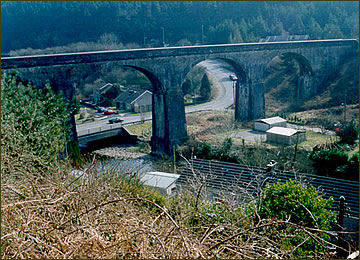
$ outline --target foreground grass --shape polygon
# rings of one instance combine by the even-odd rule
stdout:
[[[148,259],[173,258],[295,258],[296,245],[291,246],[281,242],[290,240],[296,232],[303,232],[317,238],[322,230],[313,231],[290,221],[257,218],[255,204],[242,204],[226,199],[211,203],[205,199],[201,183],[191,185],[189,192],[168,200],[153,190],[143,186],[132,173],[120,172],[110,168],[103,175],[98,175],[98,167],[95,161],[90,162],[75,175],[72,166],[65,160],[48,168],[35,166],[38,158],[24,154],[19,155],[17,161],[5,151],[3,158],[1,197],[1,258],[52,258],[61,259],[65,258],[78,259],[88,258],[101,259],[120,258],[127,259],[144,258]],[[311,252],[311,256],[321,258],[332,256],[330,252],[322,250]],[[307,234],[303,239],[310,240]]]
[[[71,174],[72,167],[68,164],[57,166],[46,172],[38,171],[31,167],[16,171],[16,165],[7,168],[2,175],[1,215],[3,220],[1,224],[1,258],[108,258],[161,258],[165,257],[176,258],[198,258],[201,246],[185,242],[179,235],[179,230],[174,230],[174,223],[164,213],[163,208],[165,200],[162,196],[155,192],[142,186],[135,178],[117,173],[109,169],[107,173],[99,177],[94,163],[83,170],[82,175],[75,177]],[[191,236],[185,229],[181,234],[191,241]]]

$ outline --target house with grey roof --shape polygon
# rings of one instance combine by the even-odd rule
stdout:
[[[131,111],[132,112],[140,113],[152,111],[152,94],[153,93],[148,90],[141,91],[137,90],[129,90],[122,92],[115,100],[116,108],[119,110]]]

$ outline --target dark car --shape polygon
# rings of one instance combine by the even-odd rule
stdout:
[[[124,121],[124,120],[119,117],[111,117],[113,118],[109,118],[109,123],[111,124],[116,123],[120,123]]]

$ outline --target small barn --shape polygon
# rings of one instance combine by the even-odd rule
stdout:
[[[302,142],[306,140],[306,135],[305,131],[282,127],[272,127],[272,128],[266,131],[266,137],[267,141],[268,141],[276,143],[290,145]]]
[[[159,192],[160,193],[169,196],[173,196],[175,192],[176,186],[175,181],[181,176],[178,174],[174,174],[162,172],[148,172],[143,175],[142,175],[140,179],[144,182],[145,185],[153,188]]]
[[[256,131],[260,131],[265,132],[269,129],[273,127],[286,127],[286,120],[278,116],[275,117],[274,117],[263,119],[259,119],[254,122],[254,130]]]
[[[152,94],[153,93],[148,90],[143,91],[133,90],[127,90],[119,95],[115,100],[116,106],[117,109],[122,110],[130,111],[138,113],[140,113],[152,111]]]

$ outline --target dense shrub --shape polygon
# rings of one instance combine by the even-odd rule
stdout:
[[[348,157],[346,153],[336,148],[332,148],[334,149],[321,149],[317,151],[313,151],[309,156],[310,159],[314,162],[313,165],[314,167],[320,175],[333,176],[335,175],[337,168],[342,167],[346,165],[348,160]]]
[[[348,163],[346,166],[344,175],[341,177],[344,177],[346,179],[355,181],[359,181],[359,154],[358,152],[349,158]]]
[[[194,150],[195,155],[200,157],[201,158],[211,158],[212,156],[212,148],[211,144],[207,143],[208,142],[204,142],[198,147],[197,147],[195,151]]]
[[[323,230],[331,230],[331,223],[335,222],[335,214],[329,211],[333,201],[332,197],[327,200],[322,198],[314,187],[306,187],[291,180],[287,181],[284,185],[279,182],[273,185],[268,184],[265,188],[264,192],[258,203],[258,213],[261,218],[272,218],[272,219],[288,221],[305,227],[316,228]],[[307,234],[297,231],[296,233],[294,228],[290,228],[288,232],[293,232],[294,236],[283,241],[283,246],[293,246],[299,244],[306,239]],[[322,250],[313,240],[310,239],[296,250],[296,255],[311,255],[313,250]],[[329,236],[322,234],[323,239],[329,239]]]
[[[18,80],[15,72],[8,74],[3,74],[1,81],[1,89],[2,93],[1,106],[1,112],[2,130],[1,135],[2,151],[17,156],[20,154],[32,154],[38,156],[47,162],[53,162],[58,158],[59,153],[63,152],[70,136],[70,129],[69,120],[70,114],[67,103],[61,94],[56,95],[48,84],[44,89],[39,89],[32,86],[26,86]]]
[[[355,144],[355,142],[358,138],[358,132],[359,130],[357,124],[353,121],[352,121],[344,126],[344,130],[337,133],[337,134],[340,138],[340,139],[339,143],[343,144],[347,144],[351,145]]]

